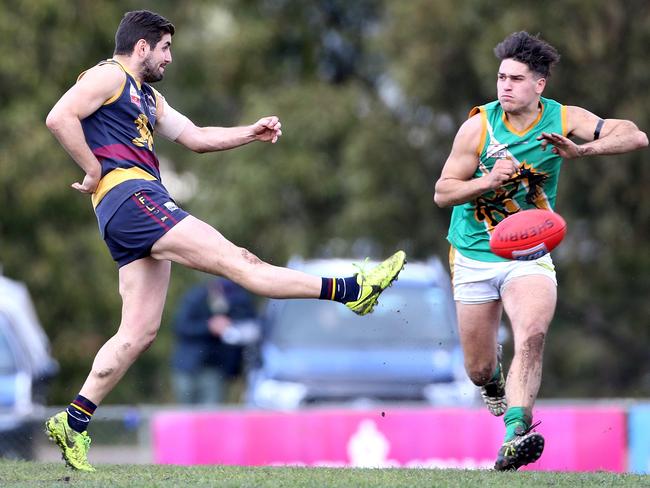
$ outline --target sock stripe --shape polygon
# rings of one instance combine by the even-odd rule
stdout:
[[[321,290],[319,299],[336,301],[343,303],[347,303],[351,301],[358,300],[360,293],[360,287],[355,276],[345,278],[321,278]]]
[[[77,404],[74,402],[73,401],[70,405],[74,408],[91,417],[93,416],[93,413],[90,412],[83,407],[78,404]]]
[[[69,405],[66,409],[67,417],[67,422],[70,428],[77,432],[82,433],[87,430],[88,426],[97,407],[93,402],[81,395],[78,395]]]

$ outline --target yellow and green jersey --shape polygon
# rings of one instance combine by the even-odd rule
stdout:
[[[491,253],[489,246],[490,234],[496,225],[506,217],[521,210],[536,208],[554,210],[562,157],[553,153],[550,146],[544,152],[538,137],[544,132],[566,134],[566,107],[553,100],[541,98],[539,115],[529,128],[519,132],[509,123],[499,102],[495,101],[472,109],[470,117],[479,113],[482,120],[482,132],[477,151],[479,162],[474,178],[488,174],[498,159],[511,159],[519,168],[518,172],[498,189],[489,191],[468,202],[454,207],[447,239],[464,256],[481,261],[499,262],[505,260]]]

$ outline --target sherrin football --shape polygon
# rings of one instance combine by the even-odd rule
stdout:
[[[494,228],[490,238],[490,248],[494,254],[507,259],[527,261],[537,259],[551,251],[560,244],[566,233],[566,223],[560,215],[552,211],[539,209],[531,209],[518,212],[507,217]]]

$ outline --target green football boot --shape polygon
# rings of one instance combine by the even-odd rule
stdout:
[[[390,257],[367,272],[362,269],[355,275],[360,288],[360,294],[358,299],[354,301],[348,302],[345,305],[354,312],[359,315],[365,315],[371,313],[378,300],[380,294],[396,280],[398,275],[403,268],[406,262],[406,256],[404,252],[400,250]]]
[[[514,471],[525,465],[535,462],[541,457],[544,449],[545,441],[543,437],[540,433],[531,430],[539,424],[539,422],[526,429],[521,426],[516,427],[514,437],[508,441],[504,442],[499,450],[497,459],[495,463],[494,469],[498,471]]]
[[[87,461],[87,455],[90,445],[91,439],[86,432],[79,433],[70,428],[67,421],[67,414],[65,410],[46,420],[45,429],[50,439],[58,445],[62,452],[62,457],[68,466],[81,471],[94,472],[95,468]]]
[[[505,391],[506,384],[503,372],[502,363],[502,344],[497,344],[497,357],[498,367],[500,371],[499,377],[480,387],[480,393],[490,413],[495,416],[500,416],[504,414],[507,408],[506,392]]]

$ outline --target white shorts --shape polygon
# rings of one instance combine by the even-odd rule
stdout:
[[[543,275],[548,277],[557,285],[555,269],[549,253],[538,259],[528,261],[485,262],[467,258],[452,247],[450,251],[450,265],[452,277],[454,300],[467,304],[480,304],[500,299],[504,287],[512,278],[529,275]]]

